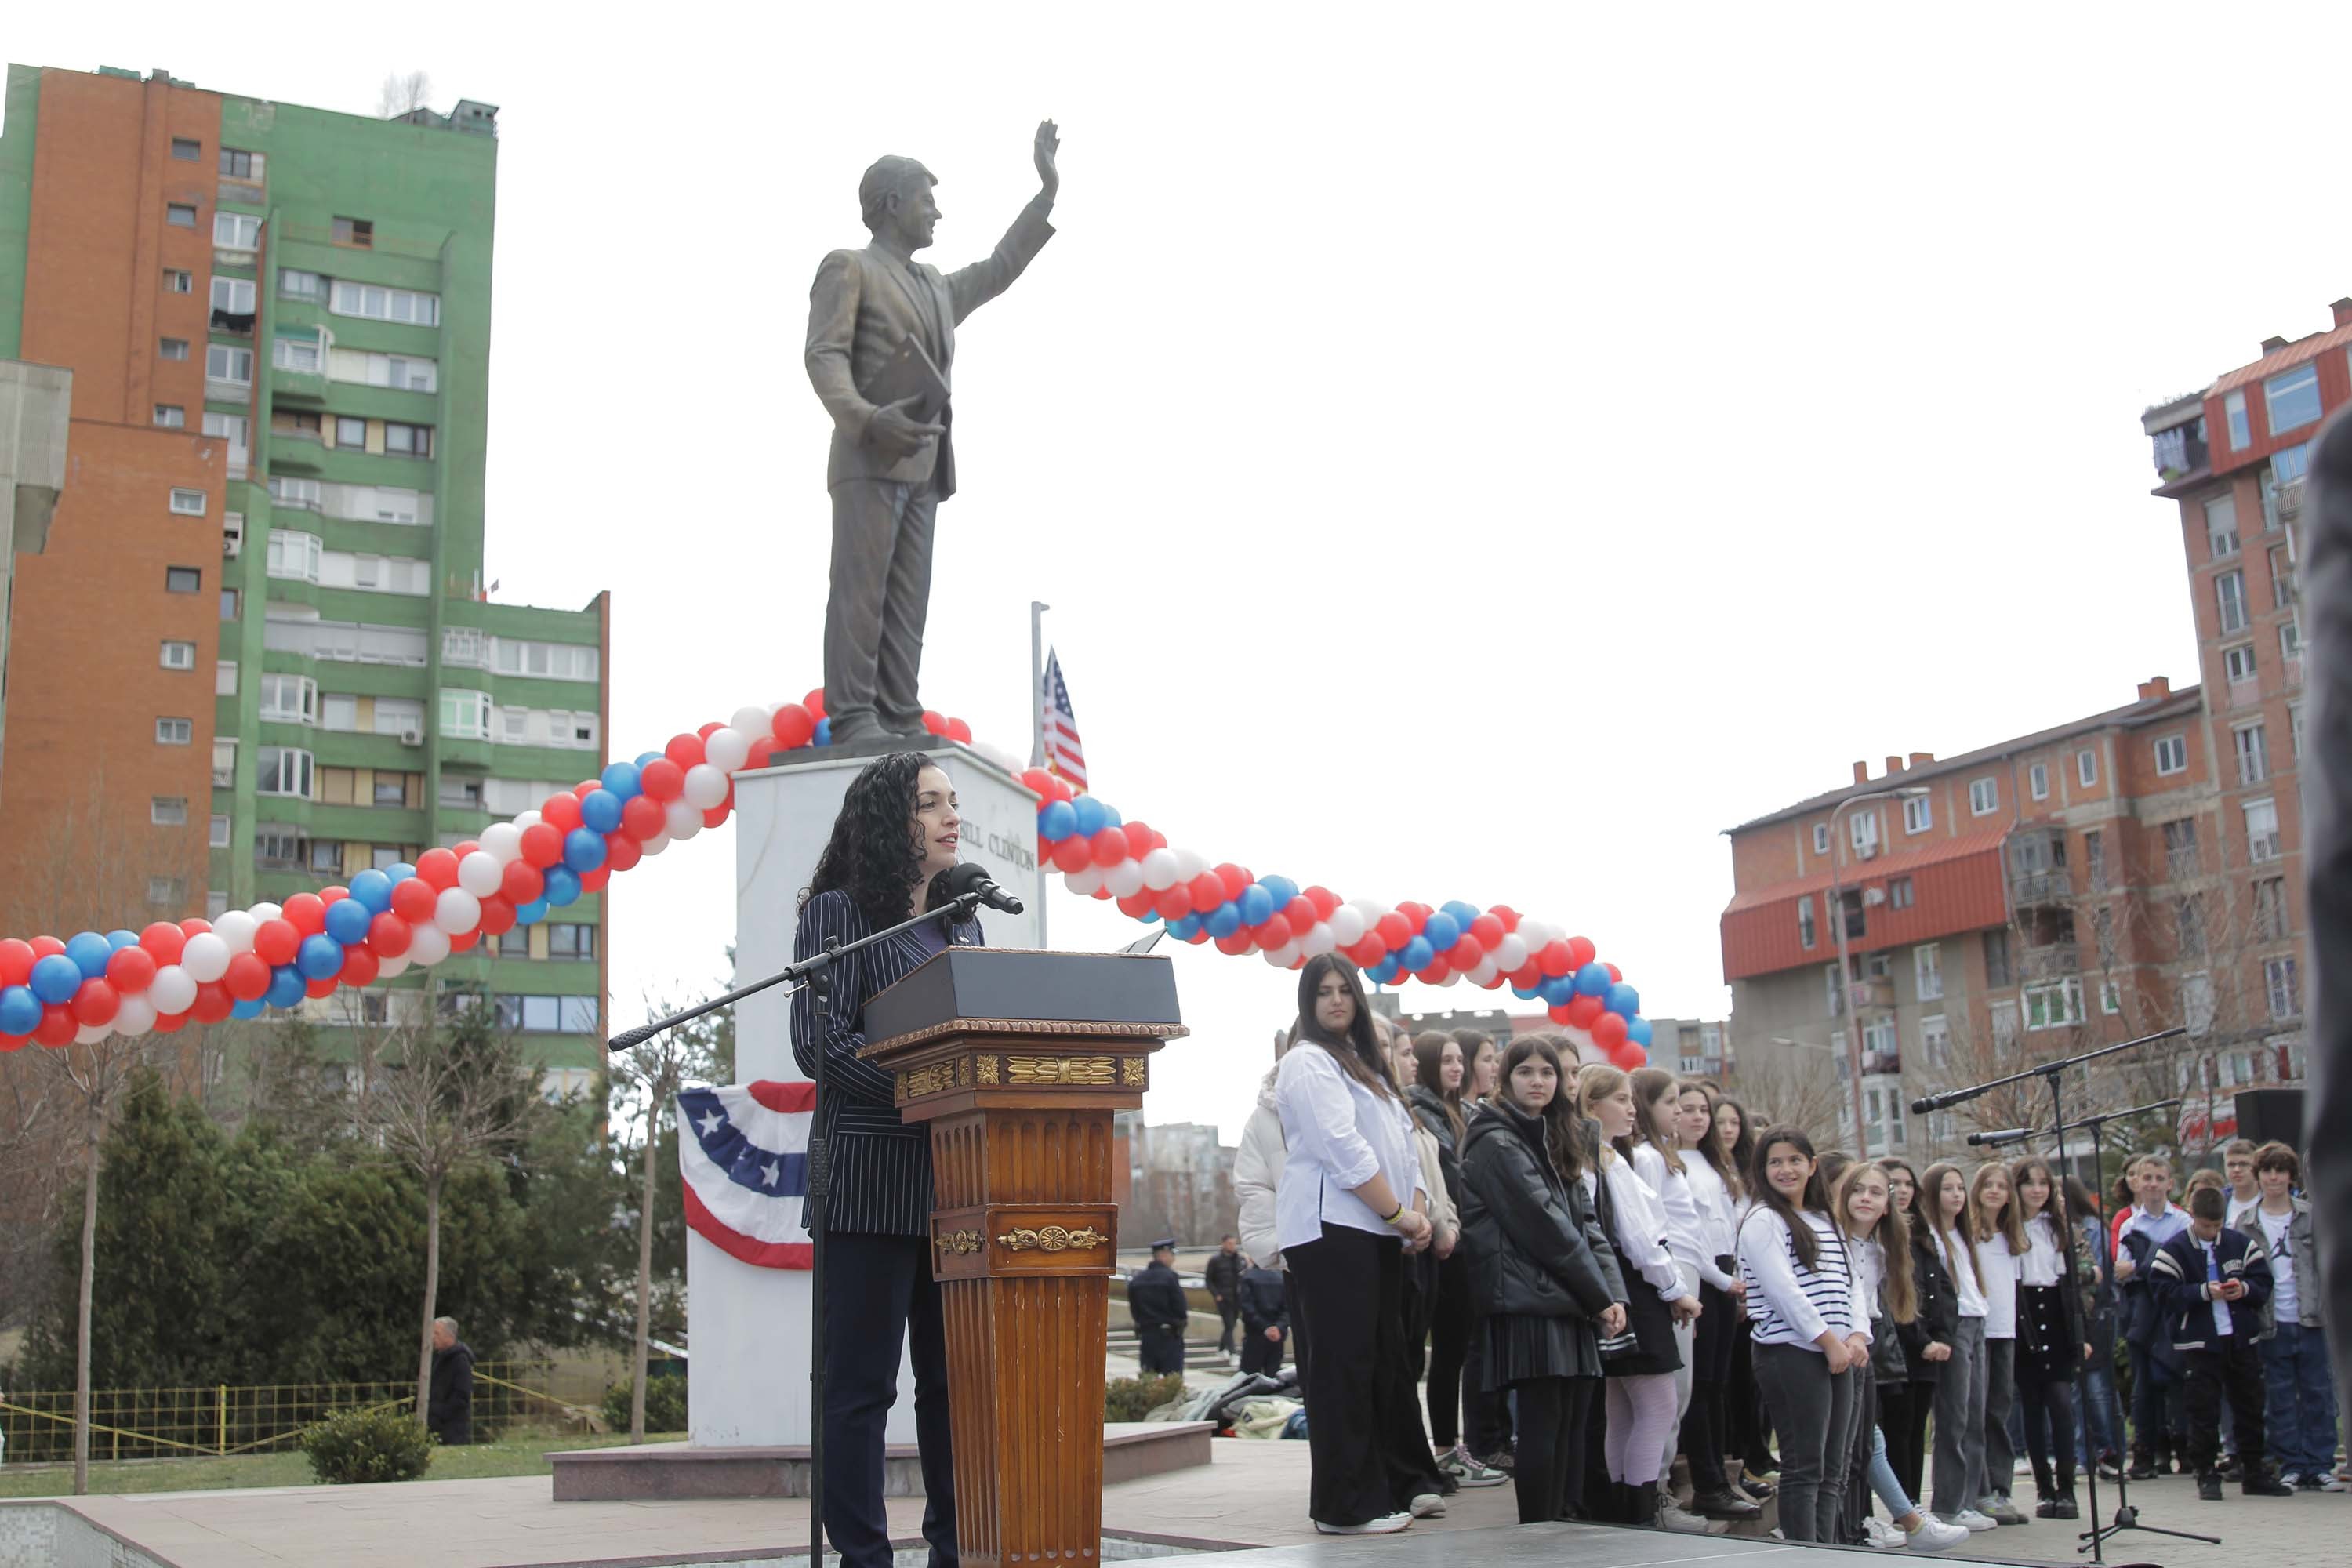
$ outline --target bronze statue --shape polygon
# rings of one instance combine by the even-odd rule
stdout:
[[[814,386],[835,423],[827,474],[833,509],[833,541],[823,663],[833,743],[925,742],[919,679],[937,505],[955,491],[950,399],[955,329],[973,310],[1011,286],[1055,232],[1048,218],[1057,190],[1057,130],[1049,119],[1036,131],[1033,154],[1042,186],[988,258],[950,274],[914,260],[914,252],[929,246],[940,214],[932,192],[937,179],[916,160],[886,155],[869,167],[859,183],[860,205],[872,244],[827,255],[814,284],[804,359]]]

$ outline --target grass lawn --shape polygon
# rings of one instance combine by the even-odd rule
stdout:
[[[301,1454],[291,1451],[238,1457],[92,1463],[89,1490],[100,1494],[303,1486],[319,1485]],[[497,1440],[459,1448],[437,1449],[424,1479],[436,1480],[551,1474],[546,1451],[624,1446],[626,1436],[523,1430],[509,1433]],[[19,1498],[70,1495],[72,1489],[71,1465],[0,1465],[0,1497]],[[684,1436],[649,1436],[648,1441],[673,1441]]]

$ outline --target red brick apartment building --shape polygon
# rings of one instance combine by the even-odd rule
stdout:
[[[2143,416],[2161,481],[2153,493],[2177,502],[2198,630],[2201,683],[2175,693],[2162,678],[2143,684],[2132,704],[1948,759],[1888,756],[1879,774],[1855,762],[1851,783],[1729,829],[1735,891],[1719,921],[1726,980],[1733,988],[1733,1046],[1742,1071],[1778,1061],[1790,1082],[1832,1070],[1848,1086],[1858,1029],[1866,1147],[1926,1158],[1956,1152],[1968,1131],[2028,1121],[2040,1098],[1994,1097],[1921,1120],[1906,1113],[1913,1097],[2179,1025],[2189,1036],[2103,1075],[2120,1092],[2183,1093],[2182,1134],[2197,1143],[2229,1135],[2231,1091],[2303,1077],[2304,901],[2297,773],[2302,747],[2302,631],[2297,583],[2306,446],[2326,416],[2352,399],[2352,300],[2343,300],[2327,331],[2263,343],[2261,357]],[[1839,1134],[1853,1139],[1851,1089],[1840,1094]],[[1833,919],[1843,921],[1850,959],[1841,977]]]

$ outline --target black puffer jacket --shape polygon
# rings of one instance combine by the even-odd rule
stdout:
[[[1470,1249],[1473,1300],[1480,1312],[1497,1315],[1593,1319],[1626,1294],[1612,1251],[1577,1184],[1562,1181],[1544,1145],[1543,1122],[1497,1100],[1482,1108],[1470,1122],[1463,1142],[1463,1244]]]
[[[1407,1101],[1416,1123],[1430,1132],[1438,1143],[1441,1172],[1457,1211],[1463,1202],[1463,1180],[1459,1142],[1442,1095],[1417,1083],[1407,1089]]]
[[[1922,1230],[1914,1230],[1910,1250],[1917,1307],[1912,1322],[1895,1324],[1895,1333],[1902,1349],[1908,1382],[1930,1385],[1939,1382],[1943,1363],[1927,1359],[1923,1352],[1931,1342],[1951,1346],[1958,1332],[1958,1310],[1956,1288],[1931,1240]]]

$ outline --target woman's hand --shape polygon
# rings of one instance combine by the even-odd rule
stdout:
[[[1450,1230],[1444,1233],[1434,1244],[1434,1249],[1438,1258],[1441,1261],[1450,1258],[1458,1245],[1458,1232]]]
[[[1735,1304],[1744,1309],[1747,1286],[1744,1279],[1737,1275],[1732,1275],[1725,1292]]]
[[[1866,1335],[1857,1331],[1847,1336],[1846,1342],[1853,1364],[1860,1365],[1867,1363],[1870,1353],[1870,1342]]]
[[[2136,1265],[2130,1254],[2126,1251],[2116,1258],[2114,1272],[2116,1279],[2120,1283],[2133,1278],[2137,1270]]]
[[[1818,1341],[1824,1354],[1830,1373],[1833,1375],[1845,1372],[1853,1363],[1853,1357],[1846,1341],[1838,1337],[1833,1330],[1826,1330]]]
[[[1601,1313],[1599,1320],[1604,1337],[1613,1337],[1622,1332],[1626,1324],[1627,1310],[1626,1303],[1613,1302]]]
[[[1953,1352],[1952,1345],[1944,1342],[1930,1342],[1920,1352],[1923,1360],[1932,1363],[1944,1363],[1950,1361]]]
[[[1670,1303],[1670,1313],[1672,1321],[1677,1327],[1695,1322],[1703,1310],[1703,1304],[1697,1297],[1686,1295],[1676,1299]]]
[[[2084,1343],[2082,1348],[2084,1359],[2087,1363],[2094,1359],[2094,1348],[2090,1343]]]
[[[1431,1236],[1433,1226],[1426,1215],[1416,1209],[1407,1208],[1393,1218],[1390,1223],[1396,1231],[1409,1242],[1423,1241]]]

